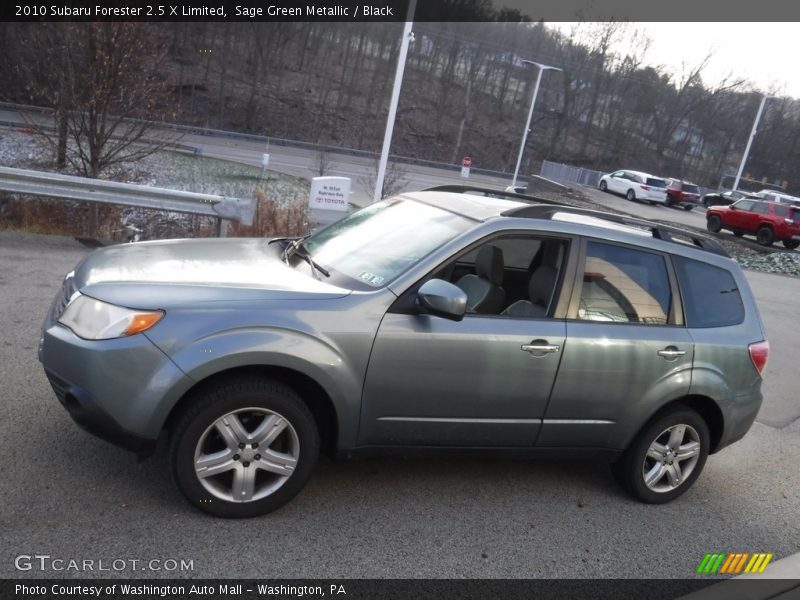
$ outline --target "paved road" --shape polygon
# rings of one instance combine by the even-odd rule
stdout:
[[[78,430],[54,398],[35,357],[40,322],[64,275],[87,251],[69,239],[0,232],[0,400],[2,404],[0,468],[0,577],[65,574],[14,571],[14,557],[21,554],[44,554],[63,559],[185,559],[194,561],[194,577],[575,577],[688,577],[707,551],[770,551],[780,558],[800,551],[800,428],[798,422],[780,429],[767,424],[787,424],[798,417],[796,394],[797,319],[789,299],[800,294],[800,280],[750,273],[773,345],[763,413],[746,439],[711,458],[701,479],[681,500],[666,506],[645,506],[629,499],[615,487],[605,466],[576,462],[382,458],[336,463],[323,460],[306,489],[289,505],[267,517],[245,522],[209,519],[186,505],[170,480],[165,456],[158,455],[138,466],[134,457]],[[169,575],[165,572],[122,571],[126,576]]]

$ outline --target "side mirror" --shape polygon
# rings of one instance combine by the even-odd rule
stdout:
[[[441,317],[457,321],[462,320],[467,308],[467,296],[465,292],[453,284],[440,279],[431,279],[421,286],[417,294],[420,304],[432,314]]]

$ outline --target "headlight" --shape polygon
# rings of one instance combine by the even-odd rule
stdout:
[[[94,340],[109,339],[132,335],[148,330],[164,317],[164,311],[147,311],[130,309],[103,302],[81,294],[77,294],[64,311],[58,321],[70,329],[81,338]]]

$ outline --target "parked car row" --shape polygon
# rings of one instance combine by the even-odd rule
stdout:
[[[664,178],[640,171],[626,170],[621,170],[602,176],[598,185],[600,190],[624,195],[630,201],[642,200],[654,204],[663,204],[670,207],[679,207],[685,210],[692,210],[699,202],[701,196],[699,188],[696,184],[676,178]]]

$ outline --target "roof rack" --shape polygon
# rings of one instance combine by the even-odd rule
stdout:
[[[502,216],[528,218],[551,219],[558,213],[566,213],[587,216],[618,224],[638,226],[650,230],[654,238],[678,243],[672,236],[686,238],[695,246],[712,253],[727,257],[730,257],[722,245],[712,239],[688,230],[638,218],[588,209],[584,209],[565,205],[557,207],[541,204],[511,209],[503,212]]]
[[[505,198],[528,202],[534,202],[540,204],[544,204],[560,206],[568,206],[556,201],[518,193],[481,187],[456,184],[446,185],[437,186],[425,189],[424,191],[430,191],[460,193],[467,193],[502,199]]]

